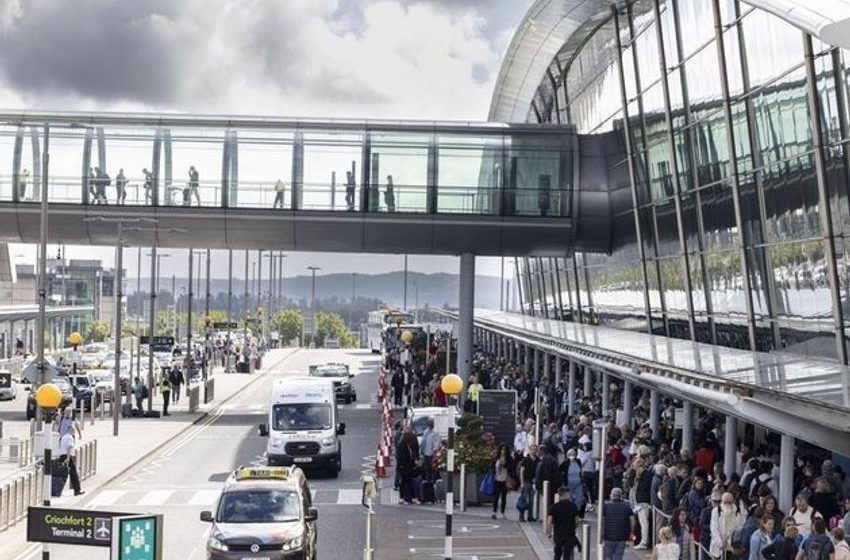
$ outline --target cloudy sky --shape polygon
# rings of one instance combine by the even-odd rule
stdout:
[[[10,108],[81,110],[127,110],[204,113],[253,114],[308,117],[405,118],[445,120],[485,120],[499,66],[513,32],[533,0],[0,0],[0,106]],[[369,257],[369,267],[363,267],[364,257],[301,255],[298,259],[320,264],[328,271],[379,271],[397,269],[400,257]],[[412,266],[423,271],[455,269],[455,260],[423,258],[412,259]],[[95,256],[112,262],[111,250],[70,247],[69,256]],[[479,271],[497,274],[498,260],[481,258]],[[34,255],[33,249],[16,245],[12,254]]]

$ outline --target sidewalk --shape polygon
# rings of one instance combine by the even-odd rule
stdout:
[[[188,413],[188,398],[183,394],[179,405],[173,408],[170,416],[157,419],[147,418],[121,418],[119,422],[119,436],[112,436],[112,419],[96,420],[94,426],[89,425],[88,416],[82,438],[84,442],[97,438],[97,473],[83,484],[83,489],[90,493],[114,480],[142,463],[164,446],[192,436],[191,429],[206,420],[209,415],[235,395],[263,377],[281,362],[293,354],[298,349],[279,349],[269,351],[264,358],[264,367],[253,374],[235,374],[215,373],[215,399],[207,404],[200,403],[198,412]],[[26,536],[26,522],[22,521],[10,529],[0,533],[0,558],[13,559],[27,547]],[[65,496],[51,499],[51,505],[58,507],[80,507],[86,496],[74,497],[66,487]],[[161,409],[162,399],[155,395],[154,406]],[[28,422],[20,422],[28,435]]]
[[[551,560],[553,553],[553,544],[544,532],[542,522],[519,522],[516,506],[519,492],[509,492],[505,512],[508,519],[502,519],[499,515],[497,521],[501,527],[516,529],[523,535],[528,546],[538,560]],[[445,504],[435,504],[408,506],[399,504],[398,494],[392,490],[392,477],[382,478],[384,486],[381,491],[381,505],[403,510],[407,512],[416,511],[439,513],[445,513]],[[454,511],[456,516],[461,515],[467,518],[491,519],[492,511],[492,503],[478,505],[467,505],[465,511],[461,512],[459,505],[455,504]],[[584,520],[590,527],[590,552],[589,559],[597,560],[596,534],[597,520],[596,514],[587,514]],[[625,551],[624,560],[645,560],[646,556],[635,550],[630,546]],[[576,534],[581,541],[582,535],[582,529],[580,525]],[[577,560],[581,559],[581,554],[576,550],[573,557]]]

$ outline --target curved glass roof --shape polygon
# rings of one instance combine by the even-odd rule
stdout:
[[[525,15],[512,40],[499,73],[490,106],[489,120],[504,122],[527,122],[533,99],[540,84],[548,79],[547,70],[553,65],[558,71],[556,75],[565,72],[574,55],[585,45],[587,38],[610,18],[613,0],[537,0]],[[829,44],[850,48],[850,0],[752,0],[742,0],[748,4],[767,11]]]

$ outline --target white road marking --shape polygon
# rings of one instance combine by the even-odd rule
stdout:
[[[221,493],[219,490],[202,490],[194,493],[192,497],[188,500],[188,504],[196,506],[208,505],[213,506]]]
[[[127,494],[127,490],[104,490],[97,495],[86,507],[94,508],[108,506],[116,503]]]
[[[174,492],[173,490],[157,490],[146,493],[138,502],[137,505],[144,506],[151,506],[164,505],[166,502]]]
[[[341,505],[358,505],[362,503],[362,490],[339,489],[336,504]]]

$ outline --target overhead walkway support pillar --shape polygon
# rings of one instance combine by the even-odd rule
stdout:
[[[659,426],[659,395],[657,391],[651,389],[650,394],[650,414],[649,423],[653,440],[657,438]]]
[[[544,378],[550,380],[551,370],[551,357],[548,353],[542,352],[543,364],[543,374]]]
[[[781,436],[780,451],[779,470],[778,507],[784,511],[789,511],[793,505],[793,483],[794,477],[793,473],[795,454],[795,437],[784,434]]]
[[[731,416],[726,416],[724,442],[724,472],[728,478],[735,472],[736,460],[737,434],[737,419]]]
[[[572,361],[569,363],[568,382],[568,415],[575,415],[575,407],[576,377],[578,366],[576,362]]]
[[[624,419],[623,423],[631,429],[632,425],[633,407],[633,382],[626,380],[623,386],[623,415]]]
[[[531,370],[531,347],[527,344],[523,344],[523,355],[524,369],[524,373],[528,374],[532,373]]]
[[[683,449],[687,450],[692,455],[694,450],[693,437],[693,404],[684,400],[683,405],[682,432],[681,444]]]
[[[457,359],[458,373],[464,381],[464,387],[468,385],[471,370],[472,350],[472,342],[474,334],[474,292],[475,270],[475,255],[471,253],[462,253],[460,257],[460,275],[458,323],[459,328],[458,337],[458,352]]]
[[[589,367],[585,366],[584,369],[584,379],[583,396],[588,397],[592,395],[593,381],[593,372]]]
[[[603,370],[601,384],[602,382],[602,389],[601,414],[604,416],[611,407],[610,402],[609,374]]]
[[[558,355],[554,356],[555,368],[555,383],[561,380],[563,372],[562,368],[563,362]]]
[[[540,377],[540,371],[541,351],[535,347],[533,350],[533,378],[536,382]]]

